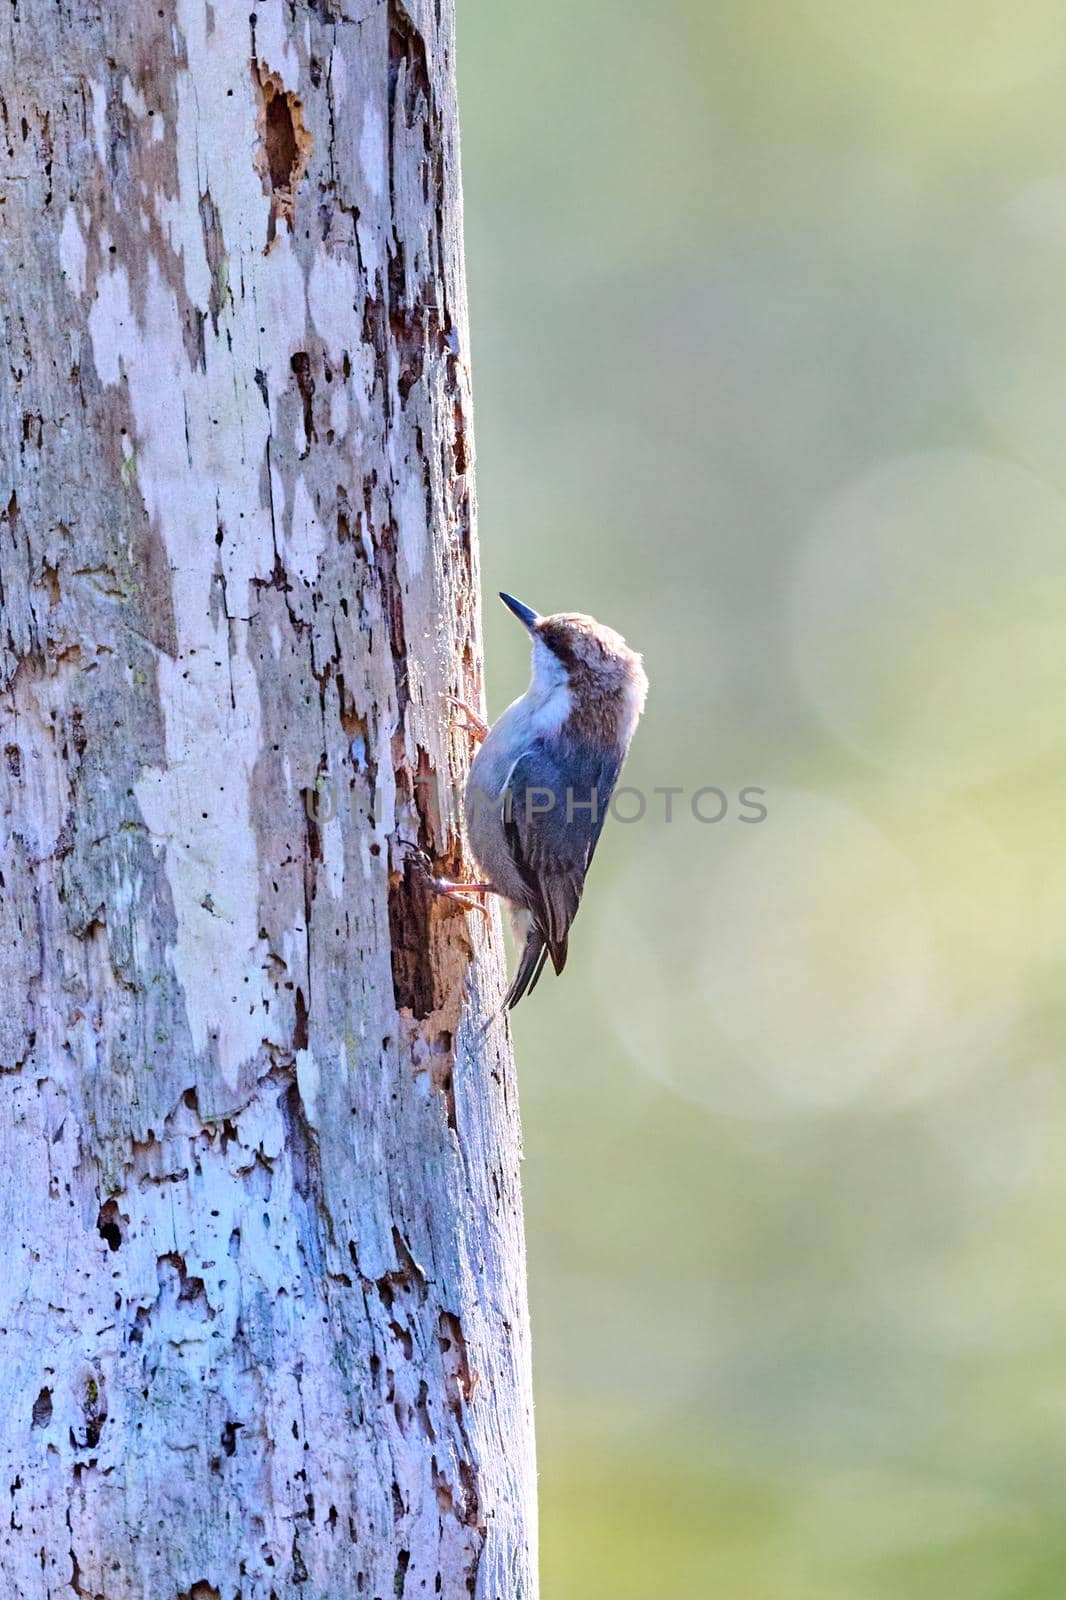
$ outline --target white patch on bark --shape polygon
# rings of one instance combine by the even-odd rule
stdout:
[[[338,360],[351,343],[358,292],[355,270],[351,262],[327,253],[319,253],[313,262],[308,283],[308,302],[312,324],[333,357]]]
[[[347,389],[338,385],[331,396],[330,407],[330,426],[337,439],[343,439],[347,432],[349,413],[349,399]]]
[[[311,585],[317,577],[319,558],[324,548],[325,532],[315,513],[305,478],[302,474],[296,480],[294,489],[290,533],[285,545],[290,569],[300,578]]]
[[[257,851],[249,788],[259,752],[258,683],[242,647],[251,575],[269,565],[269,524],[265,513],[240,515],[257,504],[256,479],[269,432],[265,408],[246,408],[244,462],[223,459],[215,448],[216,427],[234,404],[229,375],[221,366],[189,371],[176,302],[153,260],[148,267],[144,327],[130,304],[128,280],[121,267],[101,277],[89,321],[95,363],[101,380],[115,385],[123,372],[134,419],[136,481],[147,511],[171,556],[177,657],[159,660],[159,691],[166,732],[167,766],[144,774],[136,789],[147,824],[163,848],[177,922],[173,966],[183,989],[190,1030],[198,1052],[215,1046],[224,1080],[233,1084],[268,1032],[256,906],[243,895],[228,904],[219,890],[239,865],[241,882],[255,876]],[[209,550],[215,524],[241,530],[227,602],[235,607],[228,617],[212,606],[213,568],[209,559],[190,559],[188,528],[196,526]],[[202,256],[202,248],[182,251],[188,277],[190,264]],[[213,463],[214,478],[193,467],[193,461]],[[160,373],[180,374],[180,382],[159,383]],[[242,968],[234,981],[234,951]]]
[[[167,715],[167,767],[147,771],[136,788],[138,802],[153,838],[162,846],[176,916],[177,936],[171,957],[181,986],[192,1038],[199,1053],[215,1045],[220,1068],[228,1084],[237,1084],[240,1068],[255,1055],[269,1030],[256,904],[242,891],[228,895],[226,885],[253,882],[257,871],[257,847],[250,816],[249,773],[259,749],[259,721],[251,712],[259,697],[255,675],[246,659],[232,658],[233,691],[243,709],[239,717],[219,715],[217,674],[193,673],[191,682],[184,679],[181,661],[159,660],[159,694]],[[207,641],[195,655],[209,655],[221,643]],[[228,731],[225,740],[218,738],[219,722]]]
[[[382,195],[387,174],[385,143],[385,131],[380,112],[375,104],[367,103],[364,109],[359,147],[359,157],[366,181],[373,195],[378,198]]]
[[[326,873],[326,885],[332,898],[339,903],[343,900],[345,866],[343,830],[340,816],[335,815],[321,825],[321,835],[324,865]]]
[[[93,133],[97,157],[101,165],[106,167],[107,161],[107,93],[106,84],[93,82],[90,86],[92,101],[92,119]]]
[[[122,90],[122,102],[138,119],[143,118],[147,115],[147,104],[143,93],[135,88],[129,76],[124,76]]]
[[[307,1118],[312,1127],[318,1127],[318,1095],[320,1079],[319,1068],[311,1050],[298,1050],[295,1054],[297,1081]]]
[[[427,549],[428,535],[424,489],[409,473],[404,475],[400,486],[398,515],[401,549],[407,573],[414,577],[421,572]]]
[[[70,282],[73,292],[79,297],[83,294],[85,285],[86,247],[74,206],[69,204],[65,209],[60,238],[60,264],[63,272]]]
[[[340,50],[335,48],[331,51],[329,68],[330,76],[330,84],[335,110],[339,111],[343,109],[346,103],[348,86],[348,72],[344,53]]]

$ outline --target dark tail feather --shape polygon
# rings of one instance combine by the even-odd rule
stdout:
[[[554,946],[550,946],[537,926],[533,925],[529,930],[516,973],[505,1000],[506,1007],[511,1010],[527,993],[532,994],[550,956],[556,974],[561,973],[566,962],[567,942],[565,938]]]
[[[542,971],[548,955],[548,946],[540,930],[534,925],[529,930],[518,966],[505,1000],[505,1007],[512,1009],[524,995],[534,989]]]

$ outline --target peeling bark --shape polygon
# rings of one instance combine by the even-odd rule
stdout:
[[[421,1596],[535,1600],[535,1520],[530,1381],[513,1062],[499,1006],[503,983],[498,929],[426,897],[406,845],[419,844],[443,876],[465,870],[455,794],[469,757],[443,697],[482,698],[451,0],[236,4],[175,0],[125,7],[17,0],[0,22],[0,960],[0,1222],[8,1246],[0,1290],[0,1468],[11,1514],[0,1541],[5,1594],[205,1600]]]

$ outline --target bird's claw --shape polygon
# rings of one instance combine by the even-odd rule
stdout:
[[[484,720],[467,702],[456,696],[450,694],[443,696],[449,704],[461,713],[465,720],[461,726],[479,743],[483,742],[489,731],[489,726]]]
[[[463,910],[478,912],[488,920],[489,914],[488,909],[484,902],[468,898],[462,891],[483,892],[486,886],[454,884],[438,879],[430,879],[427,884],[434,894],[449,901]]]
[[[455,882],[435,876],[432,871],[432,863],[427,853],[419,846],[404,842],[406,849],[410,852],[409,859],[417,872],[424,887],[434,895],[448,900],[462,909],[477,911],[487,918],[489,914],[487,906],[481,901],[469,898],[470,895],[494,892],[493,886],[488,883],[478,883],[468,884]]]

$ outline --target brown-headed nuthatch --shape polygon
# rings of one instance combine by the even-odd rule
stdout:
[[[529,631],[532,641],[532,682],[489,730],[471,715],[471,722],[483,740],[470,771],[465,805],[469,842],[486,881],[476,886],[454,886],[468,893],[471,888],[497,893],[508,902],[522,954],[505,1002],[511,1007],[535,986],[549,956],[557,975],[565,966],[569,934],[610,800],[649,688],[641,659],[616,632],[585,615],[564,613],[543,617],[505,593],[500,598]]]

